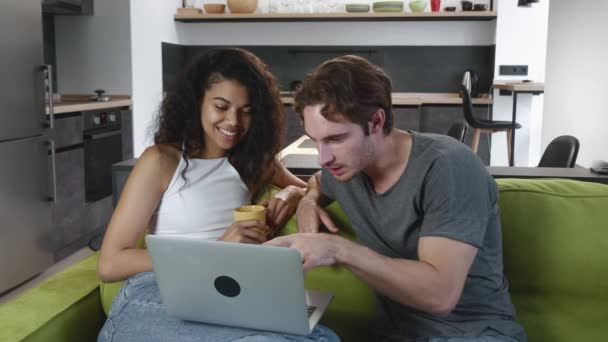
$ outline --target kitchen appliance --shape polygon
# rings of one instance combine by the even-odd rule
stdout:
[[[474,98],[478,96],[478,77],[476,73],[472,70],[466,70],[463,75],[462,81],[462,85],[468,90],[472,98]]]
[[[88,111],[83,113],[83,119],[84,131],[83,129],[85,163],[84,167],[85,171],[85,198],[87,203],[97,201],[112,195],[112,177],[111,172],[112,164],[119,162],[123,160],[121,112],[119,109],[108,110]]]
[[[39,0],[3,0],[0,4],[0,60],[3,74],[0,78],[0,166],[0,239],[0,293],[5,292],[39,273],[52,264],[51,219],[48,183],[48,150],[51,143],[44,127],[46,120],[44,97],[47,90],[48,94],[53,94],[50,78],[51,68],[42,66],[43,60],[42,15]],[[50,120],[50,129],[54,124],[54,120]]]

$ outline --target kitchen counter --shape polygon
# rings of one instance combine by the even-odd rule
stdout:
[[[128,107],[132,105],[131,97],[126,95],[110,95],[110,101],[100,102],[90,101],[89,98],[93,95],[63,95],[60,101],[54,101],[54,114],[67,113],[109,108],[124,107]],[[47,116],[49,113],[49,109],[47,104],[46,110]]]
[[[462,105],[462,100],[457,93],[392,93],[392,98],[393,106],[406,106],[439,105]],[[487,94],[483,94],[480,96],[472,99],[474,105],[487,105],[492,104],[492,100]],[[293,105],[294,103],[293,92],[281,92],[281,98],[283,103],[287,105]]]

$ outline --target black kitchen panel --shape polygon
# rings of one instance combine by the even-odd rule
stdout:
[[[293,81],[302,79],[321,63],[329,59],[348,54],[354,54],[365,58],[384,69],[393,80],[393,92],[425,92],[449,93],[457,92],[464,70],[473,70],[478,74],[479,90],[485,94],[489,91],[493,78],[495,45],[486,46],[239,46],[254,53],[267,63],[279,82],[282,90],[288,91]],[[165,87],[177,74],[192,57],[217,46],[184,46],[162,43],[163,63],[163,83]]]

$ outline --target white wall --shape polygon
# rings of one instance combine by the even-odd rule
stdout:
[[[417,22],[404,22],[390,21],[388,22],[298,22],[216,23],[176,23],[180,43],[188,45],[346,45],[494,45],[494,21]]]
[[[176,32],[176,26],[173,19],[177,7],[181,7],[181,0],[131,0],[131,37],[132,41],[131,52],[132,56],[133,98],[133,121],[134,157],[139,156],[147,146],[152,144],[151,137],[149,131],[150,126],[156,116],[159,103],[162,99],[162,59],[161,42],[179,43]]]
[[[549,27],[546,70],[546,89],[542,141],[543,150],[554,137],[567,134],[576,136],[581,143],[577,163],[589,167],[594,160],[608,160],[608,107],[605,101],[608,93],[608,47],[607,43],[608,23],[606,16],[608,12],[608,1],[579,0],[579,1],[552,1],[549,16]]]
[[[495,80],[519,80],[528,79],[539,82],[545,82],[545,63],[549,5],[549,1],[542,1],[535,3],[530,7],[517,7],[517,0],[498,0],[498,16],[496,26]],[[534,96],[527,94],[518,94],[517,116],[516,120],[523,126],[515,132],[515,166],[536,166],[541,154],[541,146],[543,107],[544,95]],[[508,165],[507,145],[505,132],[492,134],[491,165]],[[511,121],[512,115],[512,96],[499,96],[499,91],[494,91],[493,119]],[[528,65],[528,76],[499,76],[499,65]]]
[[[55,21],[58,93],[92,94],[97,89],[103,89],[110,94],[131,94],[132,90],[131,73],[131,57],[130,10],[129,1],[121,0],[100,0],[94,2],[94,16],[56,16]]]

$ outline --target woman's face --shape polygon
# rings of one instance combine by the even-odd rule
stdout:
[[[202,127],[204,131],[205,146],[202,157],[207,158],[220,158],[226,156],[229,150],[235,147],[238,143],[246,134],[250,126],[251,120],[251,110],[247,88],[238,82],[230,80],[223,80],[216,83],[206,90],[201,109],[201,117]]]

